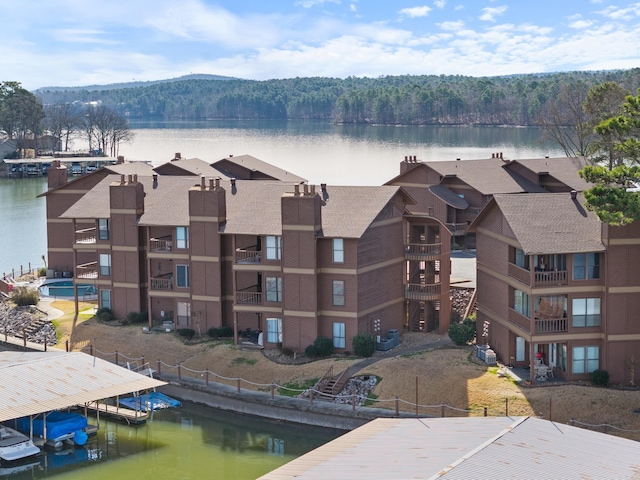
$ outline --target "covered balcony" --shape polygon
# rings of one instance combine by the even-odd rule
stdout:
[[[235,263],[240,264],[261,264],[261,251],[258,245],[253,245],[248,247],[242,248],[236,248],[235,253]]]
[[[98,278],[98,262],[95,261],[87,263],[81,264],[76,266],[76,278],[81,279],[94,279]]]
[[[410,243],[405,245],[405,259],[408,260],[424,261],[429,260],[433,260],[439,257],[441,253],[441,243],[425,244],[427,243]]]
[[[150,251],[159,253],[166,252],[173,252],[173,241],[171,235],[160,237],[154,237],[150,238],[149,243],[149,247]]]
[[[440,298],[441,288],[441,283],[431,284],[410,284],[405,285],[405,300],[422,301],[430,301],[437,300]]]
[[[75,230],[75,235],[74,240],[76,244],[96,244],[96,226],[92,226],[94,227],[83,228]]]
[[[262,305],[262,292],[258,290],[258,285],[255,285],[236,292],[235,299],[235,303],[239,305]]]
[[[150,279],[150,289],[155,290],[168,291],[173,290],[173,275],[170,271],[169,273],[164,273],[153,276]]]

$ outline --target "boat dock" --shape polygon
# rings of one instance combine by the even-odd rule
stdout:
[[[90,412],[94,412],[97,416],[102,415],[117,420],[136,425],[145,423],[148,417],[147,413],[139,410],[134,410],[118,406],[101,403],[96,404],[88,404],[85,406],[81,406],[78,408],[83,408]]]

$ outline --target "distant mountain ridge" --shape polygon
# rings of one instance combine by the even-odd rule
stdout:
[[[117,83],[102,85],[94,85],[67,87],[63,86],[52,86],[42,87],[32,92],[36,94],[44,92],[63,92],[80,91],[84,90],[89,91],[101,91],[141,87],[145,87],[157,84],[175,82],[187,80],[216,80],[220,81],[237,80],[242,80],[240,78],[206,74],[191,74],[169,79],[146,81],[140,81]]]

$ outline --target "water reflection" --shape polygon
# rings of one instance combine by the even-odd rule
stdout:
[[[20,463],[7,463],[0,466],[0,477],[14,480],[47,478],[84,479],[91,476],[92,480],[123,478],[150,479],[154,480],[184,478],[254,479],[341,435],[342,431],[284,424],[219,411],[186,402],[183,407],[155,412],[147,425],[131,426],[101,419],[97,435],[89,440],[85,447],[72,447],[59,451],[46,450],[41,455],[24,460]]]

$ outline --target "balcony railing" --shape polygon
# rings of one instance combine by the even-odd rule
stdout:
[[[446,223],[446,225],[449,230],[453,236],[465,235],[468,226],[468,222],[454,222],[452,223]]]
[[[91,228],[80,229],[75,231],[75,243],[80,244],[96,244],[96,227],[89,227]]]
[[[564,270],[562,271],[535,271],[533,278],[533,286],[545,286],[568,285],[568,271]],[[508,270],[509,276],[513,277],[527,285],[531,284],[532,279],[530,270],[520,267],[512,263],[508,263]]]
[[[97,262],[92,262],[83,264],[76,266],[76,272],[77,278],[86,279],[96,279],[98,276],[98,270],[97,266],[98,266]]]
[[[241,291],[236,293],[236,304],[248,304],[257,305],[262,304],[262,292],[250,291]]]
[[[526,332],[531,333],[531,319],[523,315],[510,307],[508,310],[508,320],[511,322],[524,329]]]
[[[171,252],[173,249],[173,244],[172,240],[168,239],[156,238],[150,238],[150,250],[154,252]]]
[[[568,331],[568,318],[543,319],[535,318],[535,334],[552,333],[564,333]]]
[[[261,264],[261,251],[254,249],[257,247],[250,247],[246,249],[236,249],[235,254],[235,262],[241,264]]]
[[[426,285],[416,284],[409,284],[405,286],[405,298],[408,300],[425,301],[438,300],[440,295],[441,288],[441,284],[430,284]]]
[[[151,278],[150,287],[151,290],[173,290],[173,274],[162,274]]]
[[[405,259],[410,260],[424,260],[435,257],[439,256],[441,251],[441,243],[433,244],[417,244],[411,243],[409,244],[405,244]]]

